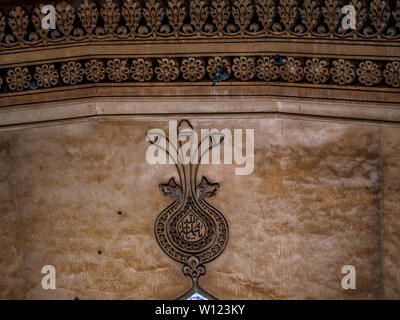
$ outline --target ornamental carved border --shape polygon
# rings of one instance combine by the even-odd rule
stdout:
[[[284,38],[358,40],[383,41],[398,41],[400,37],[400,0],[371,0],[366,2],[359,0],[320,0],[232,0],[170,0],[166,1],[154,0],[143,1],[129,0],[103,0],[94,2],[93,0],[74,1],[75,6],[64,1],[56,3],[56,30],[42,30],[41,21],[44,16],[41,12],[44,3],[34,6],[7,8],[0,12],[0,51],[31,47],[83,42],[123,40],[127,41],[165,39],[171,40],[204,39],[269,38],[279,37]],[[355,29],[344,30],[341,23],[344,16],[340,9],[348,3],[354,6],[357,18]]]
[[[55,87],[70,87],[94,83],[135,83],[158,82],[162,83],[197,82],[211,82],[220,66],[227,74],[227,81],[233,81],[249,83],[260,81],[282,85],[293,83],[306,83],[311,86],[341,87],[363,87],[400,88],[400,60],[396,61],[363,60],[353,59],[282,56],[247,56],[231,57],[213,56],[211,57],[190,57],[186,58],[178,57],[152,58],[96,58],[85,60],[73,60],[62,62],[0,69],[0,95],[15,92],[45,89]]]

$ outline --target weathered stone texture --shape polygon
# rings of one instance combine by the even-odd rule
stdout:
[[[0,299],[22,299],[24,296],[23,265],[23,256],[20,235],[19,222],[16,202],[15,197],[14,189],[11,177],[12,171],[12,162],[10,156],[10,150],[7,134],[0,134]]]
[[[382,246],[383,258],[382,263],[384,296],[388,299],[400,299],[400,128],[382,128],[381,142],[382,164],[383,177],[382,182]]]
[[[400,294],[398,285],[400,267],[398,245],[400,226],[397,218],[400,203],[396,193],[400,187],[400,128],[386,128],[370,125],[262,117],[245,119],[229,118],[219,120],[205,117],[190,119],[195,128],[255,129],[255,167],[252,176],[235,176],[235,165],[204,165],[199,173],[222,185],[215,197],[209,202],[227,217],[230,229],[230,241],[222,256],[208,265],[208,273],[199,283],[217,297],[228,299],[293,299],[314,298],[365,299],[382,297],[397,298]],[[2,241],[0,248],[0,293],[2,298],[97,299],[174,299],[190,287],[190,281],[181,274],[180,266],[165,255],[157,245],[153,232],[155,217],[172,201],[162,197],[157,185],[176,175],[173,165],[148,165],[145,157],[148,144],[144,134],[151,128],[169,128],[166,119],[154,120],[125,117],[98,121],[93,120],[0,132],[0,182]],[[341,286],[341,268],[349,263],[357,269],[357,290],[343,290]],[[48,263],[57,269],[57,290],[43,290],[41,286],[41,268]]]

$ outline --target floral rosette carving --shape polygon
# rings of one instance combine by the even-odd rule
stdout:
[[[330,73],[334,82],[340,85],[350,84],[354,81],[356,76],[355,71],[355,65],[350,61],[342,59],[337,59],[339,60],[334,60],[332,63],[332,68],[330,68]]]
[[[205,73],[205,70],[204,63],[203,59],[195,58],[189,57],[191,58],[185,58],[181,63],[180,70],[184,79],[187,80],[192,81],[196,81],[200,80],[204,77]]]
[[[104,79],[105,77],[105,69],[104,64],[103,62],[96,59],[93,59],[85,63],[85,72],[86,78],[90,81],[94,82],[98,82]]]
[[[54,64],[48,65],[50,64],[46,64],[41,66],[37,66],[35,69],[34,79],[35,79],[39,87],[43,87],[46,88],[57,85],[59,76],[58,70],[56,69]]]
[[[214,77],[219,67],[220,67],[230,76],[232,70],[231,69],[231,63],[229,59],[230,58],[220,57],[216,56],[218,57],[212,57],[208,59],[208,64],[206,69],[211,79]]]
[[[8,70],[6,79],[9,89],[13,91],[21,91],[28,88],[30,86],[30,82],[32,78],[32,77],[27,67],[16,67],[16,68]]]
[[[247,81],[254,78],[255,76],[256,71],[255,62],[255,58],[251,57],[235,57],[233,61],[232,69],[235,77],[240,80],[245,81]]]
[[[356,72],[359,81],[366,86],[372,86],[381,82],[382,78],[382,73],[381,66],[378,64],[374,62],[370,61],[360,62],[358,70]]]
[[[387,63],[384,71],[383,74],[385,78],[385,81],[387,84],[397,88],[398,87],[400,87],[400,62],[398,61],[392,61],[394,62]]]
[[[329,61],[325,60],[321,60],[317,58],[311,58],[313,59],[308,59],[304,68],[304,71],[307,81],[311,82],[315,84],[323,83],[327,82],[330,76],[329,67],[328,69]]]
[[[125,81],[129,79],[129,69],[127,66],[127,60],[125,59],[111,59],[113,60],[108,60],[107,65],[106,72],[108,76],[108,78],[112,81],[118,82]]]
[[[283,63],[280,67],[280,71],[281,77],[285,80],[289,82],[297,82],[303,79],[304,76],[302,64],[300,60],[292,57],[288,57],[284,59],[283,58]]]
[[[153,76],[153,72],[152,61],[149,59],[140,58],[138,59],[133,59],[132,62],[130,71],[131,73],[132,79],[136,81],[142,82],[151,80]]]
[[[174,57],[158,58],[156,66],[151,58],[134,58],[130,60],[122,58],[105,59],[107,58],[92,59],[88,61],[67,61],[54,64],[34,65],[27,67],[11,68],[0,70],[0,75],[4,74],[3,81],[7,83],[11,91],[27,90],[32,84],[32,89],[37,89],[36,85],[41,88],[46,88],[60,84],[75,85],[83,82],[85,76],[88,81],[95,83],[109,81],[116,83],[132,80],[138,82],[150,81],[165,82],[175,81],[179,79],[192,82],[204,80],[206,71],[214,82],[223,72],[223,78],[217,81],[228,80],[232,72],[235,78],[230,80],[248,81],[250,86],[252,81],[255,77],[264,81],[273,81],[281,79],[279,86],[286,82],[307,82],[315,85],[322,84],[332,86],[352,84],[358,78],[357,86],[373,87],[385,86],[382,82],[393,87],[398,87],[399,70],[399,61],[385,62],[386,61],[366,60],[362,61],[330,58],[265,56],[217,57],[200,58],[192,57],[182,58]],[[30,79],[30,70],[36,70]],[[1,91],[6,92],[4,84]],[[29,83],[34,77],[35,83]],[[234,64],[229,63],[231,58]],[[60,75],[61,81],[57,81]],[[218,71],[218,77],[215,77]],[[329,82],[331,78],[333,83]]]
[[[156,76],[159,81],[167,82],[176,80],[178,77],[180,72],[178,63],[176,59],[164,58],[156,60],[158,61],[158,65],[155,69]]]
[[[83,77],[85,73],[85,72],[82,67],[82,64],[78,62],[70,61],[71,62],[63,63],[61,66],[61,78],[64,83],[74,85],[83,81]]]
[[[8,19],[8,23],[11,29],[14,36],[20,41],[24,41],[24,38],[27,33],[28,23],[29,25],[29,19],[25,11],[22,7],[18,6],[10,12]]]
[[[262,57],[257,60],[257,64],[256,69],[258,78],[265,81],[270,81],[275,80],[279,78],[279,68],[276,64],[273,58],[267,57]]]

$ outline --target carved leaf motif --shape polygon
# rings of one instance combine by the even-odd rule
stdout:
[[[160,8],[160,4],[154,0],[150,0],[146,2],[146,6],[143,10],[143,13],[147,23],[150,27],[154,34],[155,33],[156,33],[160,26],[165,13],[164,14],[164,9]]]
[[[322,12],[324,17],[324,21],[325,23],[328,27],[331,33],[333,33],[338,25],[339,23],[340,18],[341,14],[341,9],[337,0],[326,0],[325,3],[325,7],[322,8]]]
[[[164,184],[160,184],[159,186],[165,197],[166,196],[172,198],[178,198],[178,199],[182,197],[182,190],[180,186],[175,182],[174,178],[171,178],[168,183]]]
[[[122,12],[123,17],[126,22],[126,27],[127,25],[133,34],[136,30],[140,22],[140,20],[142,16],[142,11],[140,7],[140,4],[136,1],[130,0],[126,0],[123,5]]]
[[[6,20],[4,15],[3,15],[1,11],[0,12],[0,41],[2,40],[5,34],[4,32],[6,24]]]
[[[278,6],[278,12],[281,18],[281,20],[287,31],[288,30],[289,30],[295,25],[298,14],[297,0],[280,0],[280,6]]]
[[[369,15],[371,19],[373,25],[378,33],[381,34],[386,28],[388,24],[388,21],[390,17],[390,11],[388,7],[387,2],[382,0],[373,0],[373,2],[371,2],[370,9],[370,13]]]
[[[104,21],[104,26],[107,31],[111,33],[115,31],[117,29],[119,20],[120,20],[120,14],[121,16],[120,10],[116,4],[111,0],[106,0],[102,7],[100,11],[102,17]]]
[[[84,0],[82,4],[79,7],[78,11],[78,15],[81,21],[83,27],[86,31],[89,35],[90,34],[95,30],[98,19],[98,11],[96,7],[95,3],[92,2],[88,0]]]
[[[203,176],[201,181],[199,185],[197,186],[196,190],[196,194],[198,198],[198,199],[207,197],[209,198],[215,196],[216,193],[219,188],[219,184],[217,183],[210,183],[207,178]]]
[[[367,8],[364,7],[362,2],[358,0],[352,0],[350,3],[351,6],[352,4],[356,11],[356,29],[357,31],[361,31],[363,28],[367,18],[368,18],[368,12]]]
[[[75,17],[75,11],[73,7],[64,1],[62,2],[56,6],[56,12],[57,12],[56,16],[57,26],[61,33],[65,35],[66,36],[70,35],[71,32],[73,28],[73,25]]]
[[[45,30],[47,29],[42,28],[42,21],[43,19],[46,15],[41,12],[42,9],[44,5],[42,4],[41,4],[35,8],[32,15],[32,21],[34,25],[36,32],[43,38],[47,38],[47,35],[49,31],[49,29]]]
[[[398,2],[397,0],[396,7],[396,11],[393,12],[393,15],[396,20],[397,24],[396,22],[396,27],[399,27],[400,29],[400,0]],[[0,30],[1,32],[1,28]]]
[[[239,27],[242,33],[243,33],[250,24],[252,18],[254,13],[254,9],[249,0],[235,0],[235,1],[232,8],[232,12],[235,22]]]
[[[223,31],[227,24],[229,20],[230,16],[230,8],[227,4],[225,0],[219,1],[214,0],[212,3],[212,7],[210,9],[211,14],[213,21],[217,28],[217,29],[220,33]]]
[[[18,6],[10,12],[8,20],[8,23],[11,29],[13,34],[19,41],[23,41],[25,36],[27,32],[27,28],[29,21],[28,17],[25,13],[24,9]]]
[[[198,32],[202,31],[202,30],[207,19],[209,14],[209,9],[205,2],[202,0],[195,0],[191,2],[190,10],[190,14],[191,24],[196,28],[194,29]]]
[[[266,31],[270,26],[271,26],[273,22],[276,15],[276,8],[274,3],[273,0],[257,0],[256,5],[256,11],[260,21]]]
[[[321,10],[318,6],[316,2],[312,0],[305,0],[302,8],[299,9],[303,24],[304,24],[309,32],[311,32],[318,24],[319,19],[321,16]]]
[[[185,8],[182,3],[182,0],[170,0],[172,1],[168,1],[168,8],[166,9],[166,13],[169,20],[170,25],[173,27],[175,32],[178,32],[179,30],[182,26],[187,13]]]
[[[200,276],[205,275],[206,271],[204,265],[200,264],[200,262],[198,258],[194,256],[190,256],[187,261],[183,266],[182,270],[184,275],[186,276],[190,276],[193,280],[197,281]]]

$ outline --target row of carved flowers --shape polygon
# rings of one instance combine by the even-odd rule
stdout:
[[[226,0],[170,0],[166,1],[150,0],[141,3],[135,0],[102,0],[100,9],[93,0],[82,0],[78,7],[74,7],[63,0],[56,5],[56,30],[47,30],[42,28],[42,22],[46,15],[41,12],[43,4],[36,5],[30,18],[22,7],[13,8],[6,17],[0,11],[0,46],[11,47],[17,45],[34,45],[44,42],[58,42],[63,39],[80,41],[84,39],[116,37],[122,39],[137,37],[142,38],[163,37],[234,36],[248,35],[252,36],[269,34],[278,36],[285,35],[315,37],[382,38],[391,39],[400,37],[400,0],[396,0],[396,4],[391,7],[388,0],[371,0],[367,6],[362,0],[350,0],[346,1],[332,0],[317,1],[313,0],[235,0],[231,2]],[[355,29],[343,29],[341,23],[344,16],[341,10],[346,3],[354,7],[356,18]],[[7,24],[11,33],[7,32]]]
[[[337,85],[349,85],[356,81],[365,86],[372,86],[380,84],[383,79],[387,85],[394,87],[400,87],[400,61],[395,61],[383,63],[368,60],[357,63],[353,60],[339,59],[311,58],[268,56],[254,57],[242,56],[240,57],[211,57],[207,59],[192,57],[179,59],[175,58],[161,58],[155,59],[143,58],[123,59],[119,58],[109,59],[93,59],[86,61],[70,61],[59,64],[45,64],[33,67],[16,67],[4,71],[6,83],[10,91],[20,91],[31,88],[33,84],[41,88],[47,88],[60,85],[60,77],[63,84],[74,85],[81,83],[86,79],[87,82],[95,83],[108,80],[112,82],[134,81],[139,82],[151,81],[155,79],[160,82],[167,82],[174,81],[180,78],[187,81],[199,81],[209,79],[213,78],[219,67],[226,71],[230,77],[242,81],[249,81],[257,78],[266,81],[282,80],[291,83],[305,81],[315,84],[324,84],[330,82]],[[3,81],[0,76],[0,89]],[[30,69],[34,71],[33,78]]]

